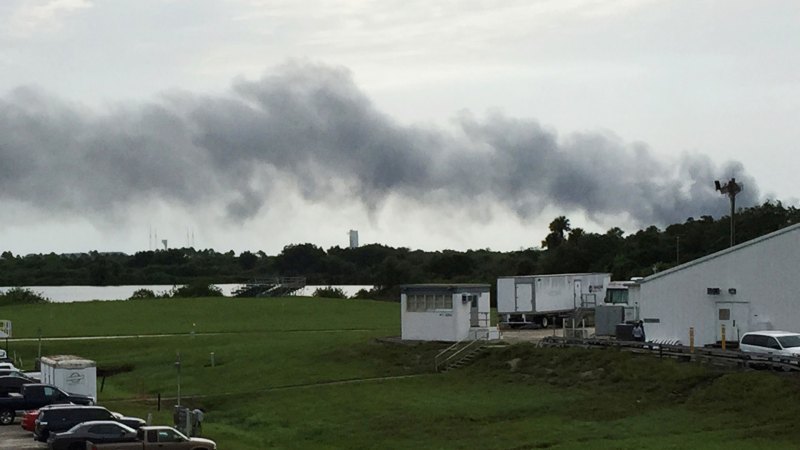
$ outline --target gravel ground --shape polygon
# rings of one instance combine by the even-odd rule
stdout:
[[[7,426],[0,426],[0,450],[17,450],[40,449],[46,449],[48,445],[34,441],[32,432],[26,431],[21,428],[19,424],[19,418],[14,424]]]
[[[516,329],[501,330],[501,340],[511,343],[526,342],[537,342],[548,336],[563,336],[563,330],[550,328],[551,329],[538,329],[534,330]],[[586,328],[589,336],[593,335],[595,331],[594,328]]]

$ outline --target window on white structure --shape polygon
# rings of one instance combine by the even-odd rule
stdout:
[[[419,294],[413,295],[407,294],[406,299],[406,310],[412,312],[421,312],[443,310],[453,310],[453,300],[452,295],[442,294]]]

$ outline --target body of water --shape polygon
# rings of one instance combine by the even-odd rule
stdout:
[[[176,286],[172,285],[126,285],[122,286],[22,286],[42,295],[54,302],[74,302],[98,300],[124,300],[130,298],[135,291],[141,289],[148,289],[158,294],[172,290]],[[374,287],[370,285],[309,285],[293,294],[299,296],[312,296],[316,288],[331,287],[341,289],[349,298],[362,289],[370,290]],[[217,284],[225,296],[231,296],[233,292],[243,284]],[[11,287],[0,287],[0,292],[4,292]]]

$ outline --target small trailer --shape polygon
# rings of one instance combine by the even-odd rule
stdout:
[[[68,393],[84,395],[90,397],[96,402],[97,398],[96,367],[95,361],[89,360],[71,355],[58,355],[58,356],[41,357],[41,381],[56,386]]]
[[[509,325],[527,325],[534,324],[544,327],[559,323],[565,319],[573,317],[579,312],[593,310],[596,305],[604,302],[607,288],[610,282],[611,273],[576,273],[571,274],[537,275],[502,277],[498,278],[497,287],[497,308],[501,323]]]

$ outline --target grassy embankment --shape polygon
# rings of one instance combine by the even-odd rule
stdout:
[[[0,308],[0,318],[12,318],[17,336],[35,336],[40,326],[45,336],[181,333],[172,337],[44,342],[44,354],[74,353],[97,360],[101,367],[131,364],[134,370],[108,378],[100,400],[113,409],[143,416],[152,411],[159,422],[169,423],[170,411],[156,412],[151,399],[155,393],[174,397],[176,388],[175,351],[182,352],[182,387],[184,395],[205,394],[185,402],[208,409],[205,433],[219,442],[221,449],[308,448],[718,448],[796,448],[800,432],[794,426],[800,410],[798,379],[765,372],[725,373],[707,367],[608,351],[540,349],[525,345],[491,351],[470,367],[445,374],[428,373],[437,345],[403,346],[375,342],[375,337],[399,334],[397,303],[293,298],[272,300],[207,299],[39,305]],[[317,384],[328,381],[421,373],[416,377],[347,384]],[[37,352],[36,342],[12,342],[12,348],[28,362]],[[209,353],[214,351],[219,365],[208,368]]]

